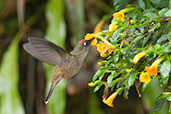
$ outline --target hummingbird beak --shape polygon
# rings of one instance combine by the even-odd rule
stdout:
[[[82,43],[88,40],[82,39],[84,40],[81,40],[77,43]]]
[[[82,43],[87,42],[90,46],[90,44],[94,38],[87,40],[84,39],[79,41],[78,43]]]

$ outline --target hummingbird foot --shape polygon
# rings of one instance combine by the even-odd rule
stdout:
[[[46,98],[44,102],[46,103],[44,104],[47,104],[51,96],[54,89],[58,82],[62,79],[62,75],[58,75],[56,79],[51,81],[53,82],[52,83],[50,89]]]

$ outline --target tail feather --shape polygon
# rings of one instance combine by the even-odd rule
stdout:
[[[46,103],[44,104],[47,104],[53,92],[55,87],[59,81],[60,81],[62,77],[60,76],[53,82],[52,83],[50,89],[46,98],[44,102]]]
[[[44,102],[46,103],[44,104],[47,104],[51,96],[54,89],[55,87],[57,85],[52,83],[50,89],[46,98]]]

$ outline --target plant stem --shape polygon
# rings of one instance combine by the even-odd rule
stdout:
[[[105,39],[103,39],[105,38],[101,36],[98,34],[94,34],[96,38],[97,38],[104,42],[108,45],[113,49],[115,49],[115,46]]]

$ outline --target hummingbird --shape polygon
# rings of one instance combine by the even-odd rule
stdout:
[[[51,42],[48,41],[41,38],[35,37],[29,37],[28,40],[28,42],[23,45],[24,50],[37,59],[50,65],[55,66],[54,70],[53,70],[51,82],[51,86],[48,93],[47,97],[45,99],[45,104],[47,104],[50,98],[55,87],[62,78],[70,78],[77,74],[81,68],[82,65],[86,56],[87,56],[92,39],[90,40],[80,40],[74,48],[70,53],[66,51],[60,47]]]

